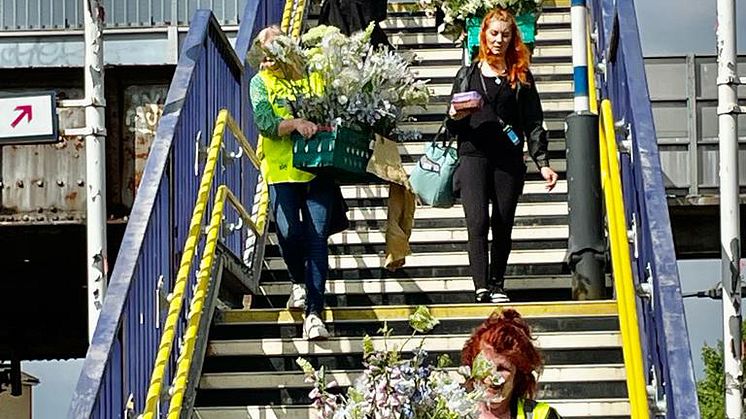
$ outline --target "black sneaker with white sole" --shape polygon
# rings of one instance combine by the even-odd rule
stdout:
[[[489,296],[490,302],[495,303],[503,303],[510,302],[510,299],[503,289],[498,287],[499,288],[494,288],[489,292]]]

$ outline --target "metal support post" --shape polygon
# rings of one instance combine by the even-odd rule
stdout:
[[[605,246],[603,230],[602,207],[602,193],[600,181],[599,140],[598,116],[589,112],[572,113],[567,119],[566,142],[569,222],[568,263],[573,273],[572,290],[574,300],[593,300],[605,298]]]
[[[103,303],[107,285],[107,244],[106,221],[105,118],[103,35],[103,24],[104,12],[102,0],[83,0],[85,26],[84,30],[85,56],[84,74],[85,98],[88,104],[85,108],[86,124],[90,134],[85,136],[86,158],[86,173],[87,191],[86,206],[87,211],[86,222],[87,251],[86,255],[88,298],[88,328],[89,340],[92,338]]]
[[[586,0],[571,0],[572,55],[574,82],[574,112],[566,120],[566,147],[569,220],[568,263],[573,273],[573,298],[580,300],[605,298],[605,249],[602,213],[602,195],[600,181],[600,164],[598,128],[598,116],[590,113],[588,57],[587,13]]]
[[[742,321],[741,300],[740,255],[741,251],[740,236],[738,148],[737,119],[741,109],[738,104],[737,91],[739,79],[737,74],[735,0],[717,0],[718,94],[719,147],[720,201],[721,267],[723,298],[723,309],[725,400],[725,417],[729,419],[741,419],[743,410],[742,387],[743,383],[742,366],[741,325]]]
[[[574,92],[574,108],[575,112],[581,112],[590,110],[589,103],[588,64],[587,39],[587,15],[586,0],[571,0],[571,7],[572,60],[573,68]]]

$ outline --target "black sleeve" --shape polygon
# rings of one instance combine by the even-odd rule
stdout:
[[[528,150],[531,157],[539,168],[549,166],[548,151],[548,139],[546,130],[543,127],[543,111],[541,103],[534,79],[529,71],[528,76],[529,86],[521,86],[518,96],[522,128],[528,143]]]
[[[458,120],[451,119],[448,115],[449,108],[454,94],[461,92],[461,85],[464,78],[466,77],[469,67],[462,67],[457,74],[454,80],[450,97],[448,102],[446,105],[446,128],[452,133],[457,135],[466,127],[468,127],[468,122],[471,116],[466,116],[465,118]]]

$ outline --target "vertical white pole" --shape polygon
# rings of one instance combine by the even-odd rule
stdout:
[[[737,74],[735,0],[717,0],[718,92],[719,147],[720,169],[720,192],[721,268],[723,296],[724,366],[725,388],[725,417],[729,419],[741,419],[743,410],[742,389],[741,313],[740,242],[739,182],[737,120],[740,109],[738,105],[737,90],[739,79]]]
[[[589,111],[588,73],[587,52],[587,15],[586,0],[572,0],[571,5],[572,54],[574,89],[574,112]]]
[[[88,329],[89,341],[92,337],[99,317],[107,285],[106,184],[105,155],[105,109],[104,80],[103,37],[103,4],[101,0],[83,0],[85,27],[84,31],[85,53],[84,77],[86,108],[86,125],[90,132],[85,138],[86,152],[86,170],[87,196],[86,200],[87,216],[86,220],[87,252],[86,256],[88,297]]]

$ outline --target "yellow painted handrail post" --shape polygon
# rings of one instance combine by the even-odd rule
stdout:
[[[185,245],[171,298],[167,317],[165,322],[148,392],[146,398],[144,411],[141,416],[144,419],[153,419],[159,402],[166,367],[173,347],[178,319],[183,303],[184,293],[199,239],[201,235],[202,222],[209,198],[216,166],[220,150],[220,145],[226,125],[228,110],[220,110],[215,126],[208,153],[206,165],[201,181]]]
[[[204,249],[198,274],[197,283],[188,317],[188,324],[184,336],[184,346],[179,359],[174,380],[172,399],[169,406],[168,419],[179,419],[191,367],[191,359],[193,355],[200,324],[209,287],[216,247],[219,239],[225,201],[228,191],[226,186],[222,185],[217,190],[213,208],[207,233],[206,243]]]
[[[612,262],[623,345],[623,356],[627,377],[627,386],[631,407],[632,418],[649,419],[649,410],[646,387],[645,375],[637,314],[636,297],[633,285],[632,264],[627,237],[627,231],[617,150],[613,116],[610,102],[607,98],[601,104],[600,143],[603,181],[611,246]]]
[[[292,15],[294,7],[295,0],[286,0],[281,22],[281,29],[283,33],[288,33],[293,15]]]

